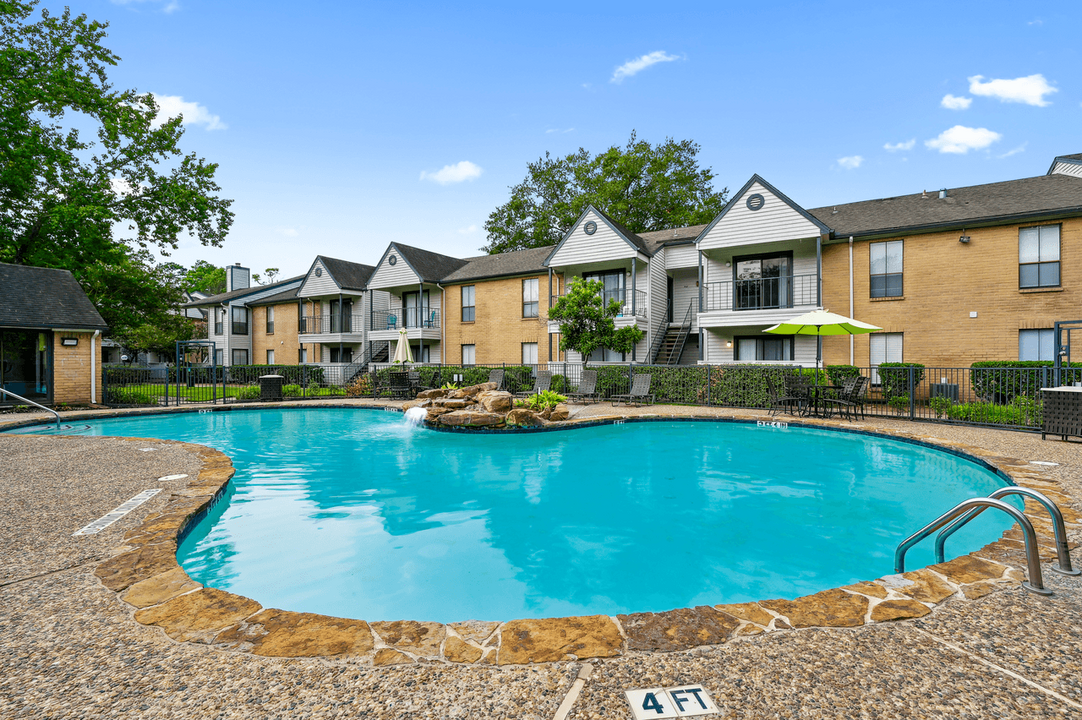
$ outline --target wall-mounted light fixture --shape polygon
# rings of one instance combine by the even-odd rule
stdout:
[[[733,344],[731,339],[726,341],[726,348],[732,348],[732,346]]]
[[[726,261],[725,264],[726,267],[731,267],[731,263],[730,261]]]
[[[78,338],[62,338],[61,342],[62,346],[69,347],[73,347],[78,345]]]
[[[970,237],[965,233],[965,229],[963,227],[962,233],[959,239],[959,243],[966,244],[970,242]]]

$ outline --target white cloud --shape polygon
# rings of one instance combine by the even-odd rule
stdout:
[[[465,235],[471,234],[477,231],[478,228],[476,224],[472,224],[466,227],[458,229],[457,233]]]
[[[893,143],[886,143],[883,148],[890,152],[905,151],[911,150],[916,145],[916,140],[915,138],[905,142]]]
[[[569,133],[574,131],[574,128],[568,128],[566,129],[548,129],[545,131],[547,135],[548,134],[558,133],[563,134]]]
[[[997,156],[997,159],[1003,159],[1025,151],[1028,142],[1024,142],[1023,144],[1001,155]]]
[[[951,94],[947,94],[941,101],[941,106],[948,109],[957,110],[963,110],[968,108],[972,102],[971,98],[955,96]]]
[[[1032,21],[1027,21],[1027,25],[1034,26],[1034,25],[1039,26],[1043,25],[1043,19],[1039,18],[1036,19]]]
[[[681,58],[678,56],[670,55],[663,51],[656,51],[651,53],[644,55],[636,59],[630,60],[615,69],[610,82],[617,83],[621,83],[624,79],[632,76],[653,65],[658,63],[675,61]]]
[[[221,121],[220,116],[211,114],[205,107],[196,102],[187,102],[180,96],[160,95],[152,92],[154,99],[158,106],[158,114],[154,124],[157,128],[167,120],[183,114],[183,125],[204,125],[207,131],[227,129],[227,125]]]
[[[290,227],[277,227],[275,231],[286,237],[294,238],[299,236],[299,232],[297,229]]]
[[[1059,91],[1048,83],[1041,73],[1029,76],[1013,79],[994,79],[987,82],[982,82],[984,76],[976,75],[968,78],[970,85],[969,90],[971,94],[997,98],[1003,102],[1018,102],[1041,107],[1051,104],[1043,96]]]
[[[859,167],[863,162],[864,158],[858,154],[854,156],[850,156],[839,158],[837,161],[838,165],[845,169],[851,170]]]
[[[110,0],[114,4],[122,5],[137,4],[141,4],[145,2],[162,5],[162,12],[169,14],[180,8],[178,0]]]
[[[983,128],[973,128],[957,125],[940,134],[937,138],[925,141],[925,145],[942,153],[964,154],[971,150],[977,150],[986,148],[1002,138],[1002,134]]]
[[[462,161],[454,165],[448,165],[435,172],[421,171],[420,180],[430,180],[442,185],[456,183],[475,179],[482,174],[483,169],[470,161]]]

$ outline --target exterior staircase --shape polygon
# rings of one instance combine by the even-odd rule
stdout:
[[[682,323],[678,325],[674,324],[669,325],[664,335],[660,337],[653,359],[653,365],[678,365],[690,331],[692,305],[689,304],[685,317]]]

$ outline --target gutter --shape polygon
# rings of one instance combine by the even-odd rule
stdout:
[[[1068,218],[1082,215],[1082,206],[1075,207],[992,216],[973,219],[961,219],[920,225],[900,226],[872,230],[861,233],[855,233],[849,236],[858,240],[869,239],[876,239],[882,237],[892,237],[902,234],[925,233],[955,229],[986,227],[1004,224],[1014,220],[1023,221],[1027,220]],[[836,242],[844,242],[840,239]]]
[[[90,340],[90,363],[91,383],[90,385],[91,389],[90,398],[91,405],[96,404],[97,390],[97,381],[96,364],[95,341],[100,335],[100,330],[95,330]]]

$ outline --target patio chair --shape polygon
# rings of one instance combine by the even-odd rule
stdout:
[[[567,393],[568,400],[572,402],[580,402],[584,404],[590,401],[597,401],[598,399],[596,388],[598,374],[596,370],[583,370],[581,376],[579,384],[575,392],[571,393]]]
[[[548,391],[551,386],[552,373],[549,371],[538,371],[533,389],[528,392],[521,392],[515,393],[515,398],[525,398]]]
[[[387,329],[390,330],[397,329],[397,315],[387,315]]]
[[[650,389],[652,374],[648,373],[640,373],[633,376],[630,394],[626,394],[612,395],[611,400],[612,406],[616,406],[619,402],[625,405],[635,404],[640,406],[646,404],[653,404],[655,400],[655,395],[650,393]]]
[[[437,310],[433,309],[428,313],[428,315],[423,321],[423,326],[427,328],[431,328],[436,327]]]
[[[427,371],[427,380],[423,382],[421,372],[416,370],[409,370],[408,376],[412,394],[415,396],[419,391],[433,389],[432,381],[433,383],[434,371]]]
[[[789,374],[784,377],[784,397],[793,398],[790,402],[795,411],[793,414],[802,415],[808,414],[814,407],[808,385],[802,376],[794,374]]]
[[[770,415],[775,416],[780,410],[793,415],[798,415],[802,413],[807,398],[806,394],[796,393],[791,393],[786,383],[778,378],[768,376],[766,380],[767,384]]]
[[[389,387],[392,397],[396,399],[411,399],[417,395],[411,383],[409,372],[390,372],[388,376]]]
[[[487,382],[490,383],[496,383],[496,390],[502,390],[504,383],[504,369],[493,369],[490,370]]]
[[[859,409],[862,421],[865,416],[864,412],[865,396],[868,383],[868,378],[861,376],[845,379],[838,398],[827,398],[822,401],[831,406],[836,406],[838,414],[843,414],[851,420],[855,420],[855,413]]]

